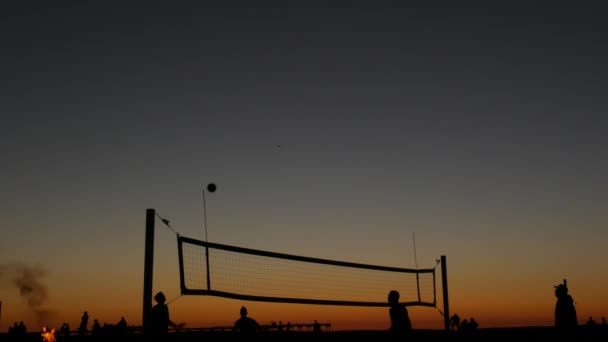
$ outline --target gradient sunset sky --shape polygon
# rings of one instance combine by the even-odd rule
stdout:
[[[101,322],[116,323],[123,315],[129,324],[141,324],[146,208],[154,208],[181,235],[204,240],[202,197],[204,185],[214,182],[219,190],[206,194],[208,241],[319,258],[410,268],[432,268],[441,254],[447,257],[450,311],[464,318],[475,317],[481,327],[552,325],[555,300],[552,287],[567,278],[581,321],[608,315],[608,118],[608,22],[600,2],[538,2],[524,7],[505,2],[387,2],[375,1],[205,2],[146,2],[144,7],[124,2],[3,2],[1,6],[0,121],[0,270],[1,332],[20,319],[33,329],[66,321],[75,329],[84,310]],[[154,291],[165,291],[173,320],[194,328],[233,325],[243,304],[259,322],[331,322],[333,329],[388,329],[388,309],[258,303],[210,297],[180,295],[175,234],[157,222]],[[413,328],[443,328],[441,290],[438,285],[438,308],[410,307]],[[27,270],[34,292],[21,293],[13,278]]]

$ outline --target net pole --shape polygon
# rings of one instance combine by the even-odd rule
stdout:
[[[413,234],[413,244],[414,252],[415,266],[417,271],[416,274],[416,282],[417,286],[418,302],[422,301],[421,300],[420,289],[420,283],[418,270],[417,257],[416,249],[415,236],[415,231]]]
[[[182,242],[181,242],[179,234],[177,234],[177,240],[178,254],[178,258],[180,274],[180,288],[182,296],[185,293],[186,289],[185,276],[184,263],[183,258],[184,260],[183,253]]]
[[[449,331],[450,325],[450,321],[449,323],[450,317],[449,307],[448,290],[447,271],[446,256],[442,254],[441,259],[442,281],[443,298],[444,310],[444,327],[446,331]]]
[[[146,318],[152,307],[152,294],[153,276],[154,242],[155,216],[155,209],[148,208],[146,212],[145,248],[144,274],[143,295],[142,326],[145,329],[147,325]]]

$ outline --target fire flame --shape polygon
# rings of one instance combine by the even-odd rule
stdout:
[[[55,330],[54,328],[49,331],[47,331],[47,328],[43,326],[41,337],[42,335],[42,340],[46,342],[56,342],[55,334]]]

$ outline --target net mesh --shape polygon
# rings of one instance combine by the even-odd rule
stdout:
[[[435,269],[427,269],[419,270],[360,264],[283,254],[212,243],[182,237],[178,237],[182,294],[213,295],[262,301],[288,302],[318,304],[371,306],[387,306],[387,295],[390,290],[398,290],[401,295],[400,301],[409,305],[436,306]]]

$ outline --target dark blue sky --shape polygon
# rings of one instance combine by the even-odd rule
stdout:
[[[607,191],[608,57],[606,12],[598,2],[545,2],[516,6],[511,2],[343,2],[184,2],[150,2],[143,6],[104,2],[6,2],[1,5],[0,103],[1,205],[4,221],[0,258],[39,262],[48,258],[90,265],[107,258],[129,255],[138,273],[143,261],[143,221],[145,209],[151,206],[172,219],[175,229],[186,235],[201,239],[201,188],[210,181],[217,182],[219,191],[210,198],[210,240],[295,254],[360,262],[412,267],[411,238],[414,231],[420,242],[418,257],[431,265],[441,253],[455,259],[454,273],[465,274],[467,267],[502,270],[484,285],[500,289],[499,279],[521,277],[522,264],[545,270],[531,281],[530,294],[543,293],[567,273],[583,284],[606,284],[605,248]],[[465,276],[455,280],[454,294],[486,293]],[[71,251],[94,239],[86,257],[72,258]],[[71,246],[49,257],[48,242]],[[564,246],[574,249],[569,260],[562,255]],[[608,297],[592,300],[606,307]],[[106,245],[111,244],[115,253],[108,256]]]

